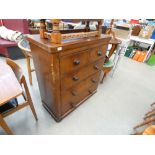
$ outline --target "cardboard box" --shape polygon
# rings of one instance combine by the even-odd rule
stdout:
[[[150,26],[146,26],[145,29],[142,29],[139,34],[139,37],[147,39],[151,39],[150,38],[154,30],[154,26],[152,25],[148,25]]]

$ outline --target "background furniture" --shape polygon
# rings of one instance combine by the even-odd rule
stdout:
[[[111,39],[109,43],[111,45],[112,45],[107,56],[106,57],[105,64],[104,62],[103,69],[102,70],[104,74],[103,75],[101,82],[102,84],[103,82],[103,81],[106,76],[113,68],[115,64],[114,60],[110,59],[111,57],[118,47],[118,45],[122,42],[120,40],[116,39]]]
[[[146,62],[151,54],[151,52],[153,49],[155,41],[154,39],[147,39],[141,38],[137,36],[130,36],[130,38],[129,47],[133,42],[137,42],[144,43],[150,45],[149,49],[145,52],[147,52],[146,55],[146,56],[143,62]]]
[[[155,122],[155,108],[152,109],[152,110],[146,113],[144,117],[144,121],[134,127],[134,130],[138,128],[142,127],[146,125],[149,125]],[[155,103],[152,103],[151,106],[153,107],[155,104]]]
[[[56,19],[57,20],[52,20],[54,31],[50,34],[47,35],[43,20],[41,24],[40,36],[38,35],[29,36],[28,38],[32,52],[33,59],[39,86],[41,97],[43,105],[55,119],[57,121],[59,121],[67,115],[82,103],[96,92],[98,86],[100,75],[104,62],[108,44],[111,37],[105,35],[101,37],[101,33],[100,29],[94,32],[89,31],[85,32],[61,34],[59,31],[59,24],[60,20]],[[101,28],[102,24],[100,20],[98,20],[98,28]],[[51,41],[46,38],[51,37]],[[89,20],[84,20],[87,22]]]
[[[155,125],[152,125],[148,127],[144,130],[143,135],[155,135]]]
[[[18,96],[22,94],[22,89],[14,74],[12,70],[9,66],[4,63],[0,62],[0,76],[1,74],[0,79],[0,106],[2,106],[12,99],[17,97]],[[3,117],[0,113],[0,126],[5,130],[7,134],[12,134],[12,133],[8,126],[3,118]]]
[[[3,56],[9,57],[13,59],[23,58],[24,56],[19,48],[18,49],[17,43],[0,38],[0,54],[5,55]],[[2,26],[2,25],[9,29],[10,29],[21,32],[25,34],[29,34],[28,25],[28,21],[25,19],[0,19],[1,23],[0,21],[0,26]]]
[[[29,46],[29,42],[26,40],[22,40],[18,42],[18,46],[21,50],[25,56],[26,60],[28,73],[29,79],[30,84],[32,85],[32,72],[35,70],[31,68],[31,61],[32,55],[31,54],[31,50]]]
[[[118,45],[122,42],[116,38],[115,35],[115,34],[112,28],[113,28],[114,20],[113,18],[109,23],[109,25],[105,31],[105,34],[108,34],[112,36],[112,39],[110,41],[108,46],[111,46],[106,55],[105,64],[104,62],[103,68],[102,70],[104,74],[103,75],[101,82],[102,84],[103,82],[103,81],[106,76],[113,68],[115,64],[116,56],[118,54],[115,54],[115,56],[113,60],[109,58],[111,58],[111,57],[114,53],[118,47]],[[102,28],[102,34],[103,32],[103,26]],[[117,65],[117,62],[116,63]],[[114,71],[113,72],[114,74]]]
[[[6,61],[8,65],[2,63],[1,65],[0,63],[0,73],[4,76],[0,76],[0,84],[1,90],[3,93],[1,91],[0,95],[1,100],[0,101],[0,106],[4,105],[6,103],[10,100],[17,97],[17,96],[22,95],[24,99],[24,102],[20,104],[16,107],[8,111],[4,111],[4,112],[0,114],[0,124],[7,134],[13,134],[12,132],[7,125],[4,120],[4,118],[23,108],[29,105],[35,118],[37,121],[37,117],[33,104],[28,88],[25,78],[20,67],[14,62],[10,59],[6,59]],[[25,89],[22,89],[23,88]]]
[[[39,26],[40,22],[39,19],[28,19],[28,25],[29,33],[32,34],[39,34]]]

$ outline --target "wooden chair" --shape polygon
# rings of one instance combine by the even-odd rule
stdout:
[[[155,135],[155,125],[150,125],[143,130],[144,131],[138,132],[137,132],[131,135]]]
[[[144,130],[143,135],[155,135],[155,125],[152,125],[148,127]]]
[[[14,72],[16,77],[20,84],[23,90],[22,97],[23,95],[24,101],[24,102],[20,104],[18,104],[18,106],[5,112],[0,114],[0,118],[1,118],[0,120],[2,120],[0,123],[2,127],[6,132],[8,134],[13,134],[12,132],[7,125],[3,119],[8,116],[19,110],[20,110],[26,107],[26,106],[30,106],[32,112],[36,120],[38,120],[37,115],[35,111],[35,110],[30,94],[25,78],[21,69],[15,62],[10,59],[6,59],[6,63],[11,67]]]
[[[26,40],[20,40],[22,41],[18,42],[18,46],[22,51],[25,56],[26,60],[28,73],[30,85],[32,85],[32,72],[35,71],[35,70],[31,68],[31,59],[32,57],[31,52],[28,41]]]
[[[152,110],[146,113],[144,117],[144,121],[134,127],[134,129],[136,129],[144,126],[145,125],[149,125],[153,123],[154,121],[155,123],[155,108],[152,109]],[[151,104],[152,107],[155,103],[155,102]]]
[[[112,29],[113,23],[114,23],[114,19],[112,19],[110,25],[105,34],[107,34],[112,36],[112,40],[111,38],[109,45],[111,45],[111,47],[109,51],[109,53],[106,57],[105,63],[102,70],[103,70],[103,74],[104,73],[102,78],[101,83],[103,83],[103,81],[107,74],[113,69],[114,65],[114,61],[110,59],[113,54],[117,48],[118,46],[121,42],[120,40],[116,38],[115,34]]]
[[[113,69],[114,65],[114,61],[110,59],[113,54],[117,48],[118,46],[121,42],[121,41],[115,38],[116,39],[111,39],[110,43],[108,43],[112,45],[109,51],[109,53],[106,57],[105,64],[103,65],[103,69],[102,69],[104,74],[102,78],[101,83],[103,83],[103,81],[107,74]]]

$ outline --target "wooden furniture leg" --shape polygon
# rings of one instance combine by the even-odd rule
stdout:
[[[152,125],[148,127],[144,130],[143,135],[155,135],[155,125]]]
[[[151,105],[152,107],[155,103],[155,102],[154,101]]]
[[[1,126],[7,134],[13,135],[12,131],[10,129],[1,115],[0,116],[0,124]]]
[[[32,101],[29,101],[29,104],[32,112],[37,122],[37,119],[38,121],[37,115],[35,111],[34,105],[33,105]]]
[[[108,73],[112,70],[113,67],[108,67],[110,68],[103,68],[102,70],[104,74],[100,83],[102,84],[104,79]]]
[[[106,73],[105,72],[100,83],[102,84],[105,77],[106,77]]]
[[[153,116],[154,114],[155,116],[155,110],[154,110],[151,112],[146,115],[145,115],[144,119],[146,119]]]
[[[151,114],[155,111],[155,109],[152,109],[152,110],[146,113],[145,116],[147,116]]]
[[[27,96],[27,99],[30,106],[32,112],[36,120],[38,120],[37,115],[35,111],[35,110],[31,97],[28,87],[26,83],[26,82],[25,78],[21,79],[23,80],[23,82]]]
[[[32,77],[31,68],[30,61],[30,57],[26,57],[27,66],[29,79],[30,85],[32,85]]]
[[[155,118],[151,118],[151,119],[146,120],[138,125],[133,128],[135,129],[145,125],[153,122],[154,120],[155,122]]]
[[[142,135],[144,133],[142,132],[136,132],[133,134],[130,135]]]

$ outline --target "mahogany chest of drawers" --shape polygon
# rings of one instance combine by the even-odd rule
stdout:
[[[68,40],[60,44],[52,44],[49,40],[45,39],[40,39],[39,35],[33,35],[28,38],[32,52],[33,59],[36,73],[40,91],[42,101],[43,105],[48,111],[55,119],[57,121],[59,121],[72,111],[83,102],[88,98],[93,95],[96,91],[98,86],[100,75],[103,64],[104,64],[105,56],[110,38],[109,36],[94,37],[87,39]]]

